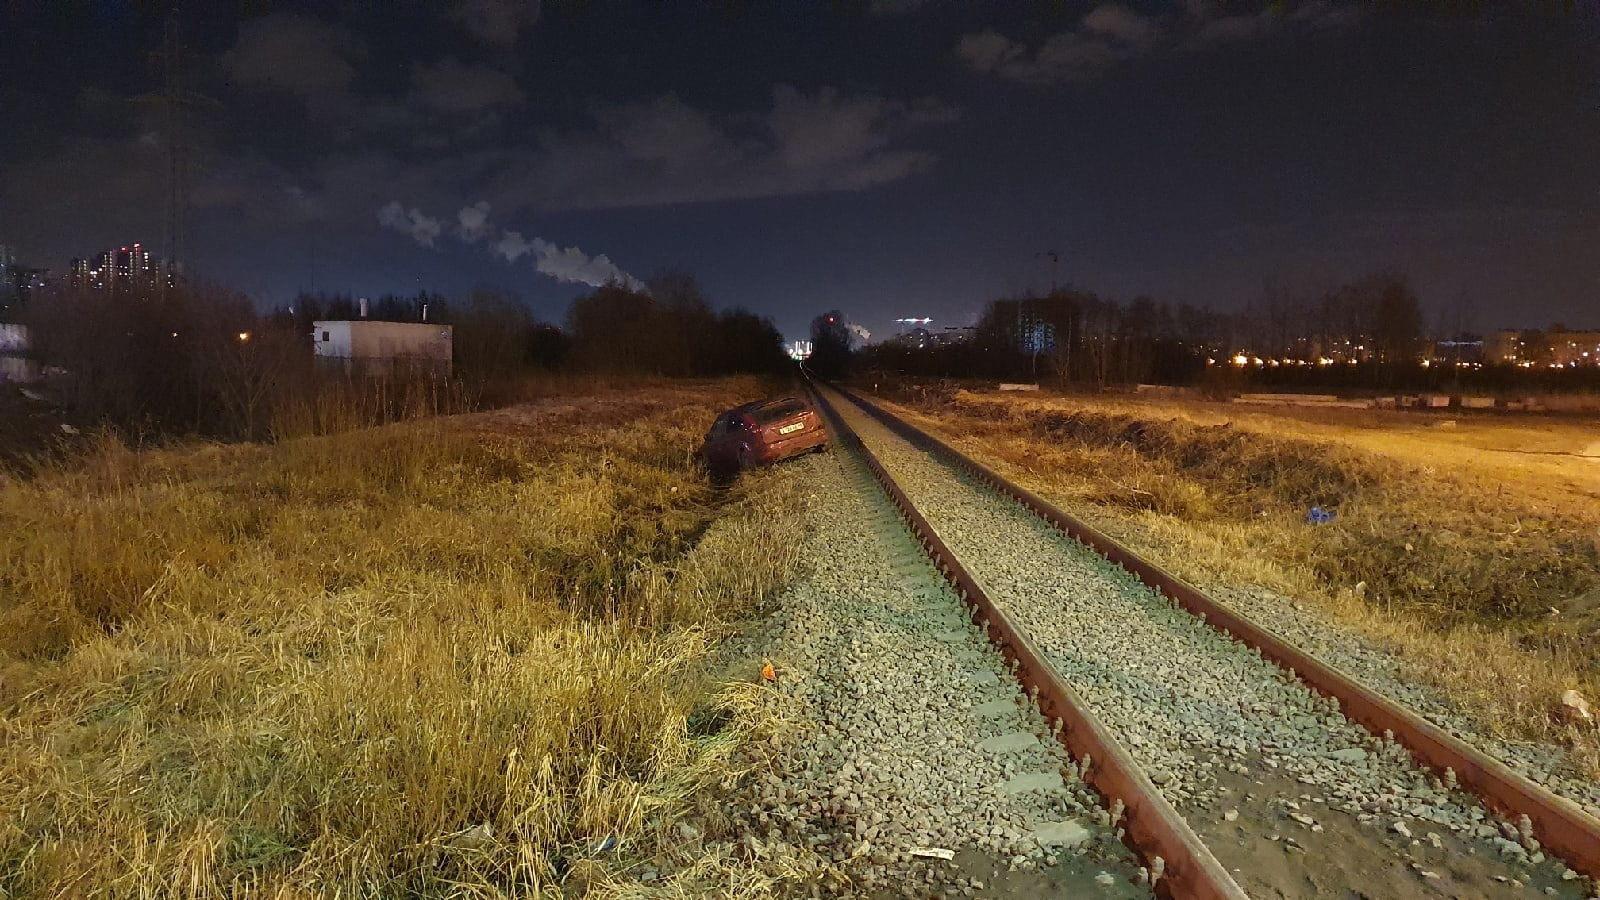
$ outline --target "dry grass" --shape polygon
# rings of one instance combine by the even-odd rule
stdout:
[[[595,843],[614,835],[625,851],[650,820],[669,819],[698,789],[727,775],[731,752],[750,716],[715,716],[716,728],[690,727],[712,691],[705,668],[723,627],[774,591],[791,569],[799,525],[785,515],[785,475],[757,476],[729,496],[712,493],[689,455],[711,413],[758,390],[750,381],[637,393],[617,411],[598,401],[582,413],[522,414],[523,429],[491,415],[424,421],[266,445],[133,452],[110,440],[82,464],[0,487],[0,896],[184,897],[562,894],[595,858]]]
[[[1600,695],[1600,603],[1594,602],[1600,581],[1599,512],[1583,501],[1553,502],[1554,490],[1519,491],[1514,476],[1489,482],[1482,471],[1428,465],[1427,435],[1410,434],[1408,453],[1382,453],[1381,437],[1346,426],[1311,426],[1252,413],[1229,420],[1213,409],[1190,415],[1178,406],[1097,399],[1021,399],[960,392],[896,408],[1009,476],[1091,521],[1177,573],[1201,585],[1256,585],[1315,603],[1336,621],[1399,652],[1411,676],[1442,688],[1486,733],[1564,743],[1577,770],[1600,777],[1600,734],[1563,726],[1551,713],[1562,690],[1575,687],[1591,699]],[[1326,526],[1304,524],[1312,505],[1335,506],[1339,517]]]

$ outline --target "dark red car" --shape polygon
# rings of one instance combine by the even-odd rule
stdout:
[[[740,469],[745,470],[772,463],[809,451],[823,449],[829,440],[819,414],[808,402],[795,396],[749,403],[720,414],[705,437],[700,454],[710,468],[723,470]]]

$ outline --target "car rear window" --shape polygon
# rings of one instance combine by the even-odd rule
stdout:
[[[807,409],[806,404],[797,398],[779,401],[756,408],[752,414],[759,424],[768,424],[800,414]]]

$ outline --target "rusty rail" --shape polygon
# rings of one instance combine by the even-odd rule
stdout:
[[[1048,721],[1060,721],[1058,737],[1075,761],[1090,760],[1082,778],[1109,804],[1119,799],[1124,807],[1124,842],[1150,867],[1159,856],[1164,872],[1154,887],[1158,896],[1202,900],[1242,900],[1247,896],[1179,814],[1025,634],[1019,630],[992,601],[873,454],[849,427],[821,391],[808,382],[807,387],[826,416],[836,440],[859,454],[900,513],[934,565],[958,593],[974,622],[984,627],[992,643],[1014,667],[1018,678]]]
[[[1478,796],[1491,809],[1510,818],[1528,815],[1538,840],[1578,872],[1600,881],[1600,821],[1572,802],[1527,779],[1406,708],[1369,689],[1153,563],[949,445],[848,390],[834,388],[908,442],[945,459],[1138,578],[1214,628],[1257,651],[1322,694],[1338,702],[1343,713],[1376,735],[1388,732],[1421,764],[1439,771],[1453,769],[1458,783]]]

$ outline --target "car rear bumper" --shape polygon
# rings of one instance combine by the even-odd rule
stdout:
[[[827,443],[827,432],[823,429],[814,429],[778,442],[767,445],[762,450],[760,457],[762,463],[773,463],[814,449]]]

